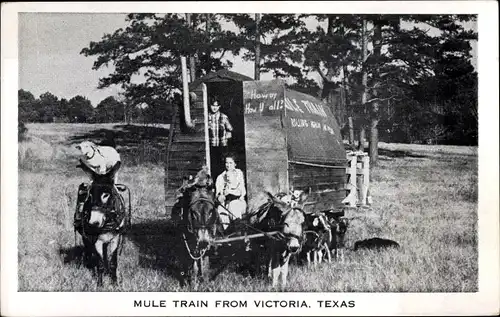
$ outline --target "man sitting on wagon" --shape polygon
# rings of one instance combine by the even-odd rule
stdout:
[[[230,155],[226,155],[225,160],[225,166],[226,170],[217,177],[215,186],[216,188],[216,199],[220,204],[217,209],[223,225],[224,230],[226,230],[230,223],[235,221],[241,219],[246,210],[247,205],[245,199],[246,193],[245,182],[243,173],[240,169],[236,168],[236,164],[234,156]]]

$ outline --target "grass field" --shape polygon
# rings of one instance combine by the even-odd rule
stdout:
[[[172,267],[176,253],[164,208],[162,152],[168,132],[162,127],[137,127],[110,125],[27,124],[30,139],[19,145],[19,211],[18,262],[19,291],[194,291],[188,287],[180,288]],[[401,250],[373,251],[346,251],[344,263],[325,263],[314,269],[293,265],[290,270],[288,291],[337,292],[473,292],[478,290],[477,185],[477,148],[458,147],[433,149],[425,146],[400,145],[391,149],[391,144],[384,144],[379,165],[371,171],[373,206],[349,214],[363,217],[352,220],[347,242],[349,249],[357,240],[375,237],[394,239],[402,245]],[[86,179],[84,173],[76,169],[76,150],[71,147],[81,139],[103,140],[110,135],[114,135],[119,149],[124,155],[124,164],[121,170],[120,182],[128,185],[132,192],[133,226],[119,260],[119,286],[113,287],[106,278],[104,288],[98,289],[90,271],[82,265],[75,243],[72,222],[76,191],[79,184]],[[266,278],[243,276],[230,267],[213,281],[204,283],[197,291],[272,291]]]

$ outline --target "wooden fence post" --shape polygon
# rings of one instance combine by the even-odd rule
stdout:
[[[357,191],[357,157],[355,153],[350,153],[346,156],[350,161],[350,167],[348,167],[346,171],[349,176],[349,183],[345,185],[349,191],[349,193],[347,197],[343,200],[343,203],[347,203],[349,207],[355,207],[356,205],[357,200],[358,196]]]
[[[360,203],[363,207],[364,206],[368,204],[367,199],[368,195],[369,183],[369,177],[370,157],[365,153],[363,154],[366,154],[361,157],[362,163],[362,171],[363,179],[362,181]]]
[[[350,207],[371,205],[371,197],[369,197],[369,193],[370,179],[369,175],[370,171],[370,158],[367,153],[356,151],[358,152],[347,152],[347,158],[349,161],[349,167],[346,168],[346,173],[349,177],[349,181],[346,185],[346,188],[349,192],[347,196],[342,202]]]

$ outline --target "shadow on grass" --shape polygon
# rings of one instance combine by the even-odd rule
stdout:
[[[123,160],[127,162],[127,165],[135,165],[145,163],[159,163],[164,161],[164,156],[169,134],[169,129],[159,126],[132,125],[118,124],[109,129],[103,128],[94,130],[90,132],[77,134],[71,137],[68,141],[68,145],[72,146],[83,141],[91,141],[102,146],[112,146],[118,148]]]
[[[419,158],[423,158],[428,157],[427,155],[419,154],[414,153],[409,151],[395,150],[379,149],[378,152],[379,155],[382,156],[400,158],[408,157]]]
[[[178,280],[181,286],[185,286],[186,281],[182,271],[183,269],[182,265],[183,257],[186,254],[182,238],[169,220],[151,220],[133,224],[126,237],[137,246],[139,251],[139,262],[141,266],[154,269],[163,272],[169,276]],[[256,277],[257,273],[254,269],[259,252],[246,252],[243,243],[236,243],[220,245],[215,252],[210,255],[210,272],[208,278],[213,282],[222,272],[231,271],[242,275]]]
[[[181,285],[185,282],[181,270],[181,261],[180,256],[183,252],[181,240],[170,221],[166,220],[149,220],[133,224],[127,233],[126,237],[137,246],[139,251],[139,262],[142,267],[152,268],[163,272],[179,281]]]
[[[81,245],[77,245],[79,246],[75,246],[64,248],[59,248],[59,252],[63,257],[63,263],[67,265],[70,264],[79,265],[83,265],[88,269],[92,271],[96,267],[98,263],[98,259],[95,255],[90,258],[85,257],[84,247]]]

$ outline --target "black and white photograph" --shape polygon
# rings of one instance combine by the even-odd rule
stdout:
[[[2,70],[2,95],[8,90],[12,98],[2,102],[2,140],[13,139],[10,169],[4,165],[7,155],[2,146],[2,192],[2,267],[7,257],[16,263],[2,286],[19,295],[56,294],[87,306],[91,297],[83,301],[74,295],[94,296],[136,294],[118,305],[130,315],[235,314],[335,315],[371,312],[356,295],[419,294],[438,298],[444,294],[468,295],[498,294],[498,138],[498,113],[498,86],[490,86],[491,97],[485,99],[479,84],[498,83],[498,37],[488,56],[496,56],[486,68],[479,43],[492,38],[480,26],[481,14],[473,10],[429,10],[440,1],[412,5],[415,10],[385,11],[390,2],[377,2],[379,10],[349,10],[349,1],[336,13],[334,4],[315,3],[314,9],[276,3],[279,9],[235,2],[206,4],[188,2],[168,5],[113,6],[113,10],[94,11],[66,3],[65,10],[32,6],[17,8],[14,31],[16,62],[9,66],[15,73],[7,86]],[[456,308],[435,306],[435,312],[414,301],[409,312],[459,314],[458,306],[490,314],[498,312],[498,299],[486,299],[482,308],[459,298]],[[497,282],[485,284],[480,258]],[[83,306],[78,312],[65,310],[63,314],[99,314],[97,306],[87,311]],[[13,312],[24,309],[2,301],[2,310]],[[6,190],[17,191],[16,200],[7,205]],[[480,78],[479,63],[494,77]],[[2,65],[15,60],[7,58],[2,45]],[[14,244],[6,257],[5,241]],[[483,201],[479,189],[492,194]],[[8,36],[2,22],[2,44]],[[15,114],[7,120],[4,108]],[[480,238],[494,240],[481,245]],[[11,121],[7,132],[3,122]]]

